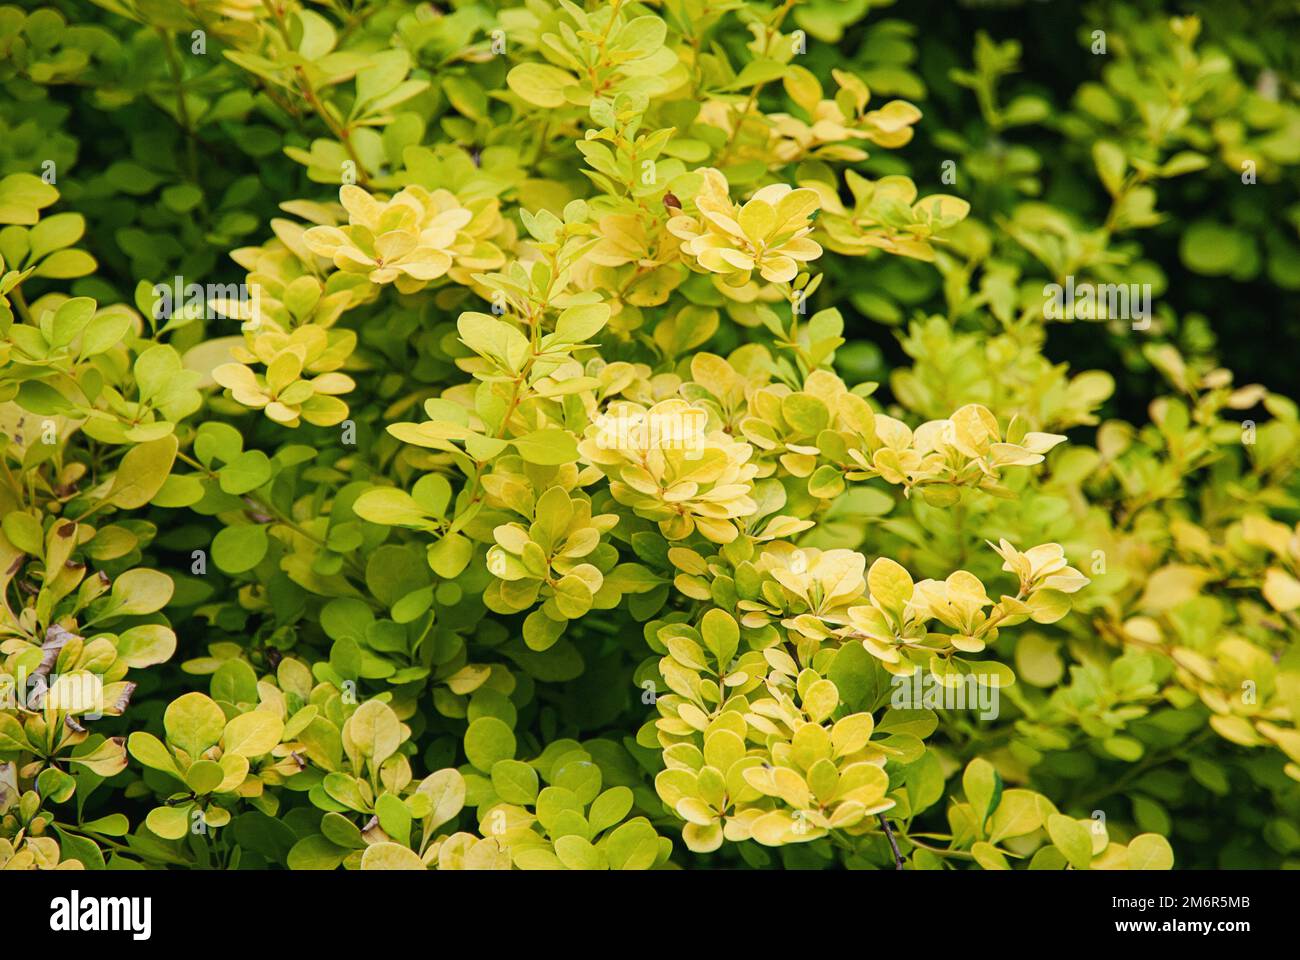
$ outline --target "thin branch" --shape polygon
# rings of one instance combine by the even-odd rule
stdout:
[[[298,64],[291,69],[294,83],[309,108],[318,115],[329,131],[341,144],[354,165],[358,184],[364,187],[369,183],[370,177],[351,140],[349,129],[334,118],[320,99],[315,88],[302,65]],[[288,50],[293,51],[291,35],[285,20],[283,7],[271,0],[263,0],[264,4],[274,21]]]
[[[888,841],[893,854],[896,870],[905,870],[905,861],[901,854],[896,840],[893,831],[883,813],[878,815],[878,819],[884,833]]]

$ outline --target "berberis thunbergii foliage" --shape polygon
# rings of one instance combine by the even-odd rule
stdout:
[[[1063,97],[1019,70],[1020,44],[987,36],[946,49],[878,0],[451,0],[59,0],[0,12],[0,868],[631,869],[714,866],[1073,870],[1300,864],[1300,542],[1296,403],[1221,367],[1215,310],[1233,301],[1231,281],[1299,286],[1297,49],[1245,0],[1177,18],[1150,2],[1097,2],[1061,29],[1079,87]],[[1135,300],[1054,309],[1051,287],[1133,286]]]

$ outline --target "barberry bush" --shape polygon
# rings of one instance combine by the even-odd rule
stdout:
[[[1049,45],[1051,76],[1012,33],[951,28],[966,13],[859,0],[452,0],[59,0],[0,9],[0,868],[583,869],[701,868],[1141,869],[1300,866],[1300,422],[1282,364],[1240,342],[1276,336],[1300,285],[1300,93],[1293,7],[1218,1],[1175,15],[1153,2],[1106,0],[1019,24]],[[1274,313],[1250,329],[1249,295]]]

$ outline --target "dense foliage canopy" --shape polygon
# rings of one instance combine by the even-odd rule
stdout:
[[[1300,48],[1294,3],[1192,2],[1181,16],[1145,0],[1015,6],[1013,13],[875,0],[453,0],[48,0],[0,10],[0,868],[633,869],[676,867],[1102,869],[1300,865],[1300,430],[1286,330],[1300,290]]]

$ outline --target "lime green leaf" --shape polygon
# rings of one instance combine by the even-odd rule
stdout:
[[[513,758],[516,748],[516,740],[513,732],[508,725],[498,718],[489,716],[476,719],[469,726],[464,738],[465,753],[470,763],[480,770],[491,771],[494,764],[500,760]]]
[[[245,573],[258,565],[267,553],[269,542],[265,526],[254,524],[226,527],[219,531],[212,543],[212,559],[219,569],[230,574]]]
[[[219,706],[206,695],[196,692],[190,692],[173,701],[164,713],[164,726],[170,743],[186,752],[192,758],[196,758],[220,740],[226,723],[224,714]]]

